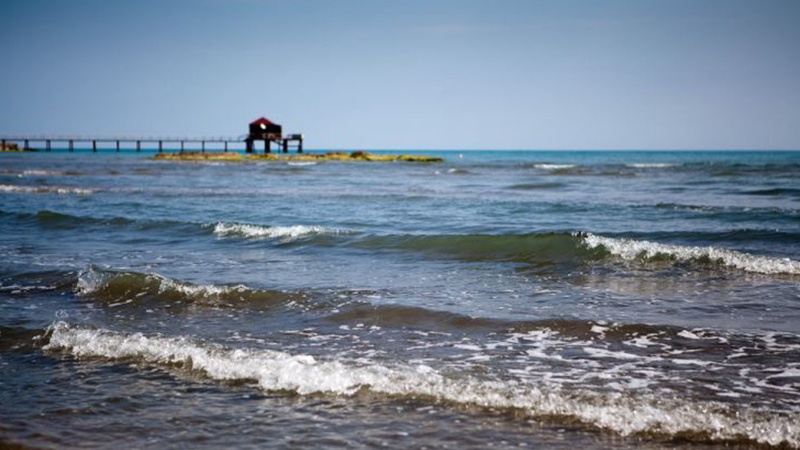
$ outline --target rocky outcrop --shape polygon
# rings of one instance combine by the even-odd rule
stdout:
[[[394,161],[411,162],[444,162],[443,158],[424,155],[392,154],[376,154],[364,151],[342,152],[337,151],[325,153],[295,153],[291,154],[279,153],[271,153],[243,155],[236,152],[203,152],[160,153],[152,157],[152,159],[161,160],[202,161],[235,161],[258,160],[281,161],[369,161],[390,162]]]
[[[26,151],[26,150],[19,147],[18,144],[9,142],[4,142],[6,143],[0,143],[0,152],[19,152]]]

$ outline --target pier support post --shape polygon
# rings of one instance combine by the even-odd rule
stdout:
[[[51,140],[47,139],[49,140],[46,140],[46,151],[49,152],[51,151]]]
[[[97,141],[95,140],[92,141],[93,148],[93,152],[97,153]]]
[[[302,137],[301,137],[298,142],[298,153],[302,153],[303,151],[303,141]]]
[[[254,148],[254,142],[253,140],[248,138],[245,142],[246,144],[246,153],[253,153]]]
[[[180,141],[180,152],[183,153],[184,151],[184,141]]]
[[[268,139],[267,138],[264,142],[264,153],[271,153],[271,141]]]
[[[137,140],[136,143],[136,151],[139,152],[140,152],[141,148],[141,141]]]
[[[288,139],[283,139],[282,144],[282,149],[283,153],[287,153],[288,151]]]
[[[204,153],[205,153],[205,141],[201,141],[201,152]]]
[[[120,150],[120,141],[118,140],[116,140],[116,152],[119,152]]]
[[[224,144],[224,152],[228,152],[228,141],[225,141]]]
[[[69,152],[73,152],[74,150],[74,141],[70,139],[69,141],[68,139],[68,150]]]
[[[163,142],[164,141],[160,140],[158,142],[158,149],[159,153],[162,153],[163,149]]]
[[[29,140],[27,139],[24,140],[24,145],[23,149],[25,150],[29,149]]]

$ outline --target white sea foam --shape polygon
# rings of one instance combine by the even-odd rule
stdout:
[[[64,322],[57,322],[50,327],[50,340],[44,350],[65,350],[79,357],[102,357],[114,359],[137,358],[152,364],[178,365],[205,373],[209,378],[217,380],[255,380],[262,389],[269,391],[290,391],[302,395],[320,393],[349,396],[364,388],[380,394],[412,396],[418,398],[428,397],[457,403],[494,408],[515,408],[533,415],[558,415],[572,417],[599,428],[613,430],[623,435],[641,432],[653,432],[668,435],[702,433],[719,440],[736,439],[745,436],[754,441],[772,445],[800,446],[800,429],[796,415],[780,414],[754,408],[742,409],[730,404],[648,394],[629,395],[622,385],[617,386],[623,391],[605,392],[568,388],[551,381],[528,382],[508,380],[445,376],[431,366],[402,363],[392,366],[371,362],[362,358],[357,361],[342,359],[322,360],[309,355],[266,350],[232,349],[197,343],[185,338],[148,337],[140,333],[126,334],[99,329],[75,328]]]
[[[0,185],[0,192],[11,193],[43,194],[51,193],[60,194],[90,195],[96,192],[93,189],[65,187],[49,186],[30,186],[8,185]]]
[[[38,170],[23,170],[22,175],[42,176],[61,175],[65,175],[65,172],[56,171]]]
[[[163,277],[159,275],[151,275],[151,277],[157,278],[159,282],[159,293],[172,291],[176,291],[186,296],[195,298],[200,297],[214,297],[238,292],[240,293],[249,290],[246,286],[240,284],[233,286],[221,286],[210,284],[191,284]]]
[[[768,379],[783,378],[796,378],[800,381],[800,368],[790,368],[783,371],[777,374],[765,377]]]
[[[533,168],[546,170],[550,170],[569,169],[577,166],[574,164],[555,164],[542,163],[538,164],[535,164]]]
[[[648,358],[637,355],[630,353],[618,351],[613,351],[605,349],[593,347],[588,347],[584,348],[585,352],[594,358],[608,358],[620,360],[629,360],[652,359],[657,359],[655,358]]]
[[[626,260],[633,260],[637,258],[651,258],[661,255],[667,255],[679,261],[687,261],[707,258],[712,261],[718,261],[729,267],[753,273],[768,274],[786,274],[795,275],[800,274],[800,262],[785,258],[778,258],[756,255],[715,247],[687,246],[664,244],[654,242],[620,238],[610,238],[591,234],[587,234],[584,238],[585,245],[590,248],[602,247],[611,253]]]
[[[670,163],[630,163],[625,165],[626,167],[635,168],[665,168],[678,166],[680,164]]]
[[[57,289],[57,286],[51,285],[41,285],[25,286],[17,284],[13,284],[9,285],[0,285],[0,292],[8,292],[12,294],[17,294],[40,291],[51,291]]]
[[[312,235],[329,234],[340,234],[344,231],[320,226],[293,225],[295,226],[266,226],[246,224],[219,222],[214,226],[214,234],[221,236],[238,236],[250,238],[259,238],[276,239],[288,241]]]
[[[79,273],[75,291],[80,295],[89,295],[97,291],[106,285],[107,281],[107,274],[97,270],[93,267],[89,267]]]
[[[700,337],[688,330],[683,330],[677,334],[679,335],[677,336],[683,337],[688,339],[692,339],[696,340],[697,339],[701,339]]]

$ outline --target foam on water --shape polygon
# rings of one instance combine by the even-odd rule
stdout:
[[[539,169],[548,170],[552,170],[569,169],[577,166],[574,164],[556,164],[544,163],[534,164],[534,168]]]
[[[320,226],[293,225],[295,226],[267,226],[220,222],[214,226],[214,234],[221,236],[237,236],[249,238],[258,238],[277,239],[285,241],[290,241],[296,239],[313,235],[332,234],[340,234],[344,231]]]
[[[639,258],[652,258],[663,255],[673,258],[679,261],[687,261],[707,259],[714,262],[720,262],[726,266],[747,272],[765,274],[781,274],[796,275],[800,274],[800,262],[785,258],[776,258],[745,253],[716,247],[684,246],[621,238],[610,238],[587,233],[584,237],[584,244],[591,249],[601,247],[613,254],[626,260],[633,260]]]
[[[7,185],[0,185],[0,193],[14,193],[37,194],[45,194],[49,193],[62,194],[89,195],[95,193],[95,190],[83,188],[60,187],[54,186],[29,186]]]
[[[68,173],[61,171],[39,170],[25,170],[20,174],[24,175],[39,176],[58,176],[65,175]]]
[[[630,163],[625,165],[626,167],[635,168],[666,168],[679,166],[679,164],[673,163]]]
[[[98,270],[93,267],[89,267],[79,273],[75,291],[80,295],[89,295],[97,291],[107,284],[108,278],[108,274]]]
[[[158,278],[160,282],[159,287],[159,292],[176,291],[188,297],[210,297],[224,295],[236,292],[241,293],[250,290],[245,286],[240,284],[232,286],[219,286],[211,284],[191,284],[167,278],[157,275],[151,275]]]
[[[286,391],[304,395],[318,393],[349,396],[363,389],[379,394],[451,402],[489,408],[506,408],[524,412],[535,417],[539,416],[571,418],[596,428],[612,430],[622,435],[641,434],[694,436],[700,440],[748,441],[771,445],[800,446],[800,418],[797,414],[753,407],[743,410],[735,405],[721,402],[693,400],[680,396],[659,394],[655,392],[602,391],[563,385],[554,380],[489,377],[478,378],[441,372],[427,364],[414,362],[381,363],[363,357],[354,360],[337,357],[323,358],[264,349],[234,349],[194,342],[184,337],[149,337],[139,333],[128,334],[99,329],[78,328],[63,322],[55,322],[48,331],[50,338],[45,351],[64,350],[78,357],[101,357],[115,359],[136,359],[149,363],[200,371],[213,380],[253,380],[265,391]],[[532,335],[519,337],[533,339]]]
[[[64,171],[36,169],[19,169],[17,170],[0,170],[0,174],[5,175],[12,175],[21,178],[27,176],[71,176],[82,175],[78,172],[72,171]]]

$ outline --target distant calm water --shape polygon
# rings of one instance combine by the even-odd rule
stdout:
[[[82,153],[0,154],[0,446],[128,448],[585,448],[800,448],[800,152],[452,152],[443,153],[446,163],[202,163],[150,161],[146,154]]]

